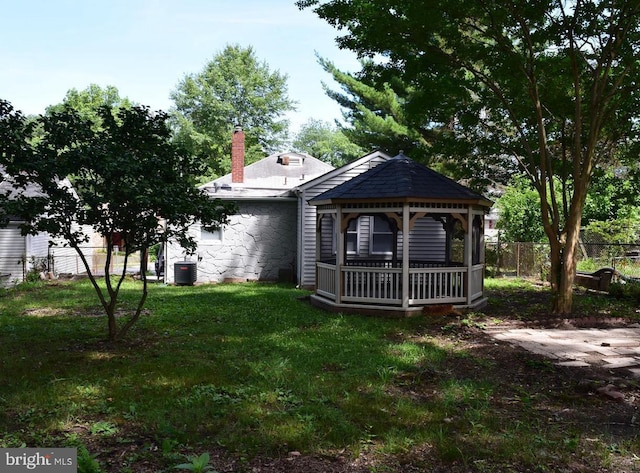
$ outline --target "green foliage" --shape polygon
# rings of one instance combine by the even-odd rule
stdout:
[[[325,122],[318,120],[311,119],[302,126],[293,142],[293,149],[307,153],[325,162],[329,163],[335,167],[339,167],[358,158],[364,154],[364,149],[355,144],[351,143],[342,131]]]
[[[29,259],[29,268],[30,268],[25,277],[25,282],[31,282],[31,283],[39,281],[41,278],[41,273],[47,270],[48,263],[48,259],[45,257],[39,257],[31,256]]]
[[[607,221],[593,221],[584,227],[585,238],[592,242],[600,242],[610,244],[634,244],[640,242],[640,218],[624,218],[620,219],[614,219]]]
[[[187,148],[192,155],[197,155],[207,166],[206,177],[210,178],[230,172],[230,154],[232,131],[237,124],[245,130],[246,163],[251,163],[273,152],[283,145],[288,131],[288,123],[281,115],[295,108],[287,93],[287,76],[275,71],[271,71],[265,62],[259,62],[252,47],[244,48],[238,45],[228,45],[214,56],[199,73],[186,75],[170,95],[176,106],[173,115],[177,141]]]
[[[626,298],[634,300],[636,303],[640,303],[640,282],[626,281],[619,281],[611,283],[609,290],[609,294],[614,297],[621,299]]]
[[[194,178],[202,169],[200,162],[172,143],[170,131],[166,123],[168,116],[162,112],[152,113],[145,107],[120,108],[116,110],[106,106],[98,110],[100,125],[69,108],[40,117],[35,122],[29,121],[6,101],[0,101],[0,164],[10,185],[8,193],[0,196],[0,210],[21,218],[23,235],[46,232],[53,237],[61,237],[78,252],[107,316],[109,336],[112,340],[123,336],[140,315],[147,293],[146,278],[138,306],[132,316],[118,328],[115,317],[119,289],[125,277],[129,255],[146,249],[157,243],[175,240],[188,250],[194,250],[196,243],[187,230],[195,221],[215,227],[225,222],[234,205],[213,199],[194,186]],[[125,243],[125,260],[115,285],[111,280],[109,256],[104,263],[104,286],[98,285],[86,256],[80,247],[89,241],[91,230],[106,238],[108,256],[121,238]],[[164,218],[169,225],[159,225],[159,218]]]
[[[351,142],[366,150],[379,149],[393,155],[403,151],[417,160],[426,162],[428,145],[433,133],[429,128],[412,127],[407,118],[406,106],[411,100],[414,90],[406,87],[399,77],[387,80],[376,76],[376,70],[371,61],[362,62],[363,71],[358,74],[351,74],[340,71],[328,59],[318,58],[320,64],[342,88],[342,92],[332,91],[325,86],[325,93],[343,107],[343,116],[349,126],[339,128]]]
[[[89,431],[92,435],[109,436],[115,435],[118,431],[118,428],[113,423],[105,421],[99,421],[90,426]]]
[[[640,221],[640,168],[637,162],[627,166],[616,164],[615,166],[599,167],[595,170],[587,198],[585,203],[583,223],[588,224],[594,221],[628,220],[633,221]]]
[[[82,118],[87,119],[99,126],[102,120],[99,111],[101,107],[108,107],[116,112],[120,108],[131,108],[134,104],[127,98],[121,98],[118,89],[113,86],[107,86],[103,88],[96,84],[90,84],[87,88],[81,91],[73,88],[68,91],[61,104],[52,105],[46,108],[46,114],[51,115],[62,112],[66,109],[71,109],[80,114]]]
[[[191,463],[185,463],[175,466],[176,469],[185,469],[190,471],[194,473],[203,473],[207,471],[213,471],[213,467],[209,464],[210,460],[210,456],[208,453],[204,453],[199,456],[193,456],[188,458]]]
[[[497,226],[501,233],[501,240],[507,242],[541,242],[545,238],[540,211],[540,196],[531,186],[528,181],[521,177],[513,179],[511,185],[507,187],[503,195],[495,202],[499,212],[499,218]]]
[[[78,473],[102,473],[102,469],[98,460],[97,459],[97,454],[91,454],[88,450],[85,445],[80,445],[77,450],[77,469]]]

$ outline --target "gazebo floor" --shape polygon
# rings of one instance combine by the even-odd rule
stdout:
[[[314,294],[310,298],[311,302],[314,306],[330,312],[394,318],[398,318],[423,315],[423,313],[429,313],[428,308],[440,305],[447,306],[456,311],[465,311],[478,309],[483,307],[489,302],[485,296],[474,301],[469,305],[465,304],[440,304],[436,301],[432,304],[426,304],[423,306],[415,306],[404,308],[397,306],[390,306],[378,304],[337,303],[325,297]]]

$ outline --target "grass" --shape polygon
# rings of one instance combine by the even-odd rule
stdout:
[[[534,388],[515,380],[501,380],[495,362],[469,350],[453,331],[432,330],[423,318],[394,320],[330,314],[311,307],[304,298],[307,293],[288,286],[255,284],[184,287],[151,286],[145,315],[124,341],[114,346],[106,342],[106,321],[87,281],[27,284],[0,294],[0,447],[84,446],[110,471],[136,471],[137,465],[152,463],[159,472],[216,447],[247,462],[256,455],[279,456],[295,450],[308,455],[342,454],[352,458],[365,453],[381,460],[426,450],[431,461],[480,466],[520,464],[537,471],[550,461],[569,461],[587,437],[547,423],[539,402],[550,402],[549,394],[533,393]],[[486,283],[494,291],[521,291],[524,283]],[[127,282],[123,294],[123,307],[132,307],[136,282]],[[589,444],[588,448],[608,459],[607,443]],[[516,402],[517,419],[502,408]],[[121,451],[120,464],[108,459]]]

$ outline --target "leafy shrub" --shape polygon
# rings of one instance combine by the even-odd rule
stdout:
[[[609,290],[609,294],[614,297],[619,299],[626,298],[634,299],[640,303],[640,282],[620,281],[622,282],[615,282],[611,284]]]
[[[96,460],[97,455],[93,455],[89,453],[88,449],[82,444],[77,451],[77,463],[78,473],[102,473],[102,468],[101,470],[100,464],[97,459]]]

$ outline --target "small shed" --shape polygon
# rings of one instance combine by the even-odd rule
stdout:
[[[458,308],[475,308],[485,304],[484,287],[484,217],[492,205],[490,200],[401,154],[309,200],[317,208],[316,233],[316,289],[311,301],[316,305],[336,311],[402,316],[421,311],[426,305],[446,304]]]

